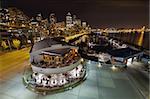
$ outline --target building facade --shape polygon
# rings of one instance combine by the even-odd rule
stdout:
[[[67,28],[71,28],[73,26],[73,22],[72,17],[70,12],[69,11],[66,17],[66,26]]]
[[[80,56],[78,52],[77,48],[65,45],[61,45],[60,43],[54,41],[49,38],[48,38],[34,44],[30,52],[30,59],[32,71],[31,69],[30,73],[25,73],[23,78],[24,84],[28,87],[26,88],[32,89],[38,92],[44,93],[56,92],[59,90],[69,90],[67,89],[72,88],[76,85],[77,85],[85,79],[86,75],[86,69],[85,62]]]

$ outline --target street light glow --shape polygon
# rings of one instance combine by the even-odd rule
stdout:
[[[99,61],[98,66],[99,68],[103,66],[102,65]]]

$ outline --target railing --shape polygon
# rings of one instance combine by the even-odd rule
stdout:
[[[37,93],[45,95],[45,94],[52,93],[56,93],[64,91],[69,90],[75,87],[81,83],[85,80],[87,76],[85,72],[83,76],[82,77],[82,78],[75,80],[72,82],[66,84],[62,86],[52,87],[54,88],[42,87],[36,87],[36,84],[35,86],[29,83],[28,83],[27,79],[23,78],[23,82],[27,89],[28,89]]]
[[[87,75],[87,67],[85,66],[86,62],[85,60],[82,65],[83,65],[83,67],[84,71],[82,73],[79,78],[74,78],[72,81],[60,86],[48,87],[44,86],[46,87],[42,86],[38,86],[34,83],[29,82],[33,80],[31,77],[31,76],[33,72],[30,66],[26,66],[25,69],[24,74],[23,72],[23,77],[22,79],[25,86],[27,88],[32,91],[36,92],[37,93],[44,94],[44,95],[48,93],[52,93],[61,92],[67,90],[69,90],[81,83],[86,79]],[[81,59],[75,64],[71,64],[73,65],[77,65],[77,67],[79,63],[80,64],[82,60]]]
[[[63,73],[73,69],[74,68],[81,64],[82,60],[83,59],[81,59],[76,62],[76,63],[68,65],[68,66],[61,67],[53,68],[45,68],[39,67],[32,65],[31,66],[33,71],[36,72],[48,75],[50,74],[57,73]]]
[[[71,61],[64,64],[62,64],[58,63],[60,64],[53,63],[55,64],[42,63],[44,64],[38,63],[40,64],[37,63],[33,64],[32,62],[31,64],[38,67],[45,68],[59,68],[63,67],[70,66],[70,64],[73,64],[77,62],[77,61],[82,57],[78,56],[73,58],[76,58],[71,60]]]

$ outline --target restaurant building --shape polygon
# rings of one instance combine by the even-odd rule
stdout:
[[[82,59],[84,58],[81,58],[77,50],[78,48],[66,45],[62,45],[61,43],[57,42],[50,38],[47,38],[43,40],[34,44],[32,48],[31,47],[30,55],[31,69],[24,73],[23,81],[26,87],[35,91],[35,92],[47,94],[47,93],[54,92],[64,91],[70,89],[71,89],[82,82],[86,77],[86,71],[85,60]]]

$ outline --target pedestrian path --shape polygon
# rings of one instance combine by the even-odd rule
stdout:
[[[138,92],[134,85],[130,80],[124,71],[113,71],[109,66],[108,68],[98,67],[98,63],[96,62],[91,61],[90,63],[87,63],[88,69],[88,74],[87,78],[83,83],[76,87],[70,90],[63,92],[49,95],[45,95],[45,96],[37,94],[26,89],[22,83],[22,73],[24,72],[18,72],[20,71],[18,68],[18,71],[14,71],[11,76],[13,77],[1,78],[0,79],[0,95],[1,99],[143,99],[142,95]],[[23,65],[19,63],[18,67]],[[7,69],[11,69],[13,67],[11,67]],[[25,62],[24,65],[26,64]]]

